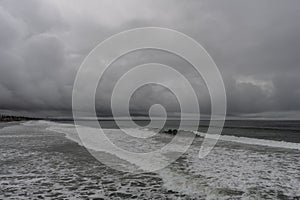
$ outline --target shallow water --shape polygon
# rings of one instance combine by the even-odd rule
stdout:
[[[262,199],[292,199],[300,196],[300,151],[296,148],[283,148],[279,146],[267,146],[262,144],[242,143],[238,141],[226,140],[221,140],[209,155],[203,159],[198,159],[198,152],[202,141],[202,137],[197,137],[192,145],[186,153],[166,168],[151,173],[147,172],[136,174],[121,172],[110,168],[93,158],[84,147],[80,146],[80,141],[72,124],[63,124],[44,122],[27,122],[23,124],[14,124],[0,129],[0,162],[1,166],[0,171],[1,182],[0,189],[0,199],[15,198],[19,199],[38,198],[72,198],[133,199],[156,199]],[[117,129],[112,130],[108,129],[112,140],[128,150],[143,151],[151,150],[162,146],[170,140],[173,136],[162,134],[152,140],[148,146],[128,145],[132,142],[139,144],[136,140],[125,140]],[[100,152],[101,156],[110,158],[117,155],[110,155],[106,152]],[[126,162],[133,162],[130,158],[122,157]],[[132,163],[142,166],[139,162]]]

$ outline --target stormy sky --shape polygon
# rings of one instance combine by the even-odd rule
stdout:
[[[77,70],[85,57],[97,44],[112,35],[128,29],[149,26],[163,27],[178,30],[192,37],[205,47],[219,68],[224,80],[227,95],[228,111],[229,116],[246,117],[289,118],[299,120],[300,114],[300,1],[292,0],[283,1],[279,0],[255,0],[241,1],[237,0],[219,1],[212,0],[178,1],[122,0],[118,1],[104,0],[80,0],[76,1],[46,0],[1,0],[0,5],[0,111],[4,113],[10,112],[31,115],[56,116],[65,116],[71,114],[72,104],[72,89]],[[201,110],[205,113],[209,113],[209,98],[205,85],[200,77],[194,74],[191,66],[176,56],[168,53],[155,50],[145,50],[124,56],[112,64],[105,77],[100,82],[96,96],[97,111],[102,115],[110,115],[109,101],[114,84],[125,71],[138,64],[153,62],[164,63],[177,69],[191,81],[199,99]],[[129,103],[133,113],[144,114],[153,103],[159,103],[165,106],[167,110],[174,113],[179,112],[178,103],[170,91],[159,86],[153,85],[138,89]]]

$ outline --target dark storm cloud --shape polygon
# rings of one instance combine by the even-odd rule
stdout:
[[[271,116],[263,113],[285,113],[279,116],[299,116],[296,114],[300,109],[300,82],[299,78],[300,70],[300,2],[275,0],[263,1],[240,1],[236,0],[222,1],[169,1],[93,1],[44,1],[30,0],[26,1],[4,0],[0,4],[0,109],[31,112],[52,111],[64,111],[69,112],[71,108],[71,97],[73,83],[77,70],[84,58],[93,47],[111,35],[130,28],[149,26],[159,26],[175,29],[187,34],[195,39],[205,47],[214,59],[223,76],[227,92],[229,113],[240,116]],[[208,106],[209,102],[208,94],[202,80],[191,71],[191,66],[165,54],[144,51],[144,53],[128,55],[116,62],[104,80],[104,84],[97,94],[97,109],[103,113],[110,113],[109,100],[113,86],[117,78],[132,65],[155,60],[179,69],[192,83],[201,102],[202,111],[209,112]],[[143,112],[147,110],[152,101],[165,104],[171,112],[178,112],[177,105],[169,91],[163,88],[149,87],[136,93],[131,106],[135,112]]]

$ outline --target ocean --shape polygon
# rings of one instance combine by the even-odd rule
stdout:
[[[193,130],[189,127],[182,131],[187,133],[201,135],[196,137],[186,153],[169,165],[164,168],[151,172],[141,170],[138,174],[116,170],[96,160],[83,145],[72,122],[31,121],[16,123],[0,123],[0,178],[0,199],[42,199],[46,198],[75,199],[300,199],[300,121],[235,121],[226,121],[220,140],[209,154],[205,157],[200,159],[198,155],[205,131],[207,127],[207,122],[201,122],[199,127]],[[157,134],[153,137],[147,139],[147,144],[124,134],[112,121],[100,121],[106,134],[113,143],[128,151],[135,152],[149,152],[162,147],[172,140],[174,136],[162,133]],[[94,152],[106,161],[112,164],[129,163],[137,168],[144,169],[146,164],[132,157],[104,151],[101,146],[88,146]],[[152,134],[156,129],[129,129],[133,133],[142,135]],[[170,121],[166,124],[165,129],[178,128],[178,121]],[[146,125],[148,121],[137,121],[142,125]],[[83,131],[86,127],[80,127]]]

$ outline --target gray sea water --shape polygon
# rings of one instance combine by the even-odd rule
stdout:
[[[300,157],[299,122],[293,121],[283,121],[259,122],[245,121],[241,122],[235,121],[228,122],[219,141],[210,154],[203,159],[199,159],[198,154],[203,138],[198,136],[187,152],[173,163],[165,168],[154,172],[144,172],[136,174],[114,170],[98,161],[82,146],[72,123],[61,123],[41,121],[32,121],[28,122],[0,124],[0,199],[52,199],[57,198],[64,199],[296,199],[300,197]],[[131,144],[139,144],[134,140],[127,140],[126,136],[121,136],[121,132],[110,122],[102,122],[113,141],[122,143],[126,141],[123,147],[130,151],[136,150],[136,146]],[[167,142],[172,139],[173,135],[159,134],[152,146],[144,146],[140,149],[149,150],[162,146]],[[206,124],[202,124],[194,133],[199,133],[205,130]],[[168,128],[176,128],[176,122],[168,124]],[[123,158],[126,162],[131,162],[130,158]],[[133,163],[137,165],[142,163]]]

